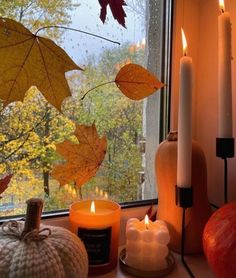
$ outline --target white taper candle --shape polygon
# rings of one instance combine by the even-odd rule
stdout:
[[[219,15],[218,20],[218,86],[219,116],[219,123],[218,138],[232,138],[232,87],[231,64],[231,27],[230,16],[229,12],[225,12],[224,1],[220,0],[219,2],[221,11],[221,15]]]
[[[192,146],[192,78],[193,74],[192,63],[192,58],[187,55],[187,44],[185,36],[182,29],[183,49],[184,56],[180,60],[180,85],[179,98],[178,135],[178,144],[177,167],[177,187],[191,187],[191,168]]]

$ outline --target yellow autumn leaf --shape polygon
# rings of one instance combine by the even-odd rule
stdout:
[[[95,175],[105,156],[107,144],[106,137],[99,138],[95,125],[93,124],[92,126],[78,125],[76,127],[75,133],[74,133],[78,140],[79,144],[74,143],[70,141],[66,140],[62,143],[56,144],[56,148],[57,152],[67,160],[64,164],[55,165],[50,175],[59,181],[60,185],[64,185],[73,181],[75,181],[77,186],[81,186],[82,185]]]
[[[157,90],[165,86],[165,84],[164,84],[157,79],[157,77],[146,69],[139,65],[130,63],[131,64],[127,64],[120,69],[116,76],[115,81],[115,82],[117,86],[121,91],[121,92],[129,98],[133,100],[139,100],[144,98],[152,94]]]
[[[74,63],[64,50],[55,44],[52,40],[38,36],[32,33],[21,24],[13,20],[6,18],[0,18],[0,98],[3,102],[5,106],[10,103],[16,101],[23,101],[26,91],[32,86],[36,86],[41,93],[43,94],[47,101],[60,110],[62,101],[67,97],[71,95],[69,87],[64,73],[71,70],[81,70],[81,68]]]

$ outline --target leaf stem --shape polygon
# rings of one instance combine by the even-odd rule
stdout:
[[[35,36],[37,36],[37,34],[41,31],[45,29],[53,28],[62,29],[78,32],[91,36],[105,40],[110,42],[116,44],[120,45],[120,43],[116,41],[112,40],[109,39],[102,36],[97,35],[93,33],[88,32],[77,29],[64,26],[52,25],[48,25],[50,26],[45,26],[40,28],[35,32]]]
[[[91,91],[96,89],[102,86],[110,84],[115,82],[115,80],[111,81],[110,81],[103,83],[102,83],[90,89],[86,92],[85,93],[80,100],[83,101],[81,100],[85,100],[84,99],[89,92],[91,92]]]

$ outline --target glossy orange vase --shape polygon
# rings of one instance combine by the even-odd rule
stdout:
[[[168,226],[171,238],[169,248],[180,253],[181,247],[181,236],[182,214],[182,209],[176,205],[175,198],[175,188],[177,181],[177,132],[171,132],[168,136],[167,140],[163,141],[159,146],[157,150],[155,164],[157,184],[158,198],[158,214],[157,218],[165,221]],[[207,171],[205,155],[199,144],[195,141],[192,142],[192,177],[193,199],[193,207],[186,209],[186,232],[185,253],[199,253],[203,251],[202,242],[203,229],[212,212],[207,195]]]

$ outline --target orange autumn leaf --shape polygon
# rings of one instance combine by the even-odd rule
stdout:
[[[26,91],[32,86],[36,86],[38,89],[51,104],[60,110],[62,101],[67,97],[71,95],[69,87],[64,73],[71,70],[81,70],[81,68],[75,64],[65,51],[55,44],[52,40],[38,36],[33,34],[20,23],[7,18],[0,18],[0,98],[3,102],[5,106],[10,103],[16,101],[23,101]]]
[[[66,140],[62,143],[57,144],[56,147],[57,152],[64,157],[68,161],[63,164],[55,165],[51,173],[52,177],[53,177],[59,181],[60,185],[64,185],[70,182],[75,181],[78,187],[82,185],[95,175],[105,156],[107,144],[106,137],[99,138],[95,125],[93,124],[92,126],[78,125],[76,127],[75,133],[74,133],[78,140],[79,144],[74,143],[70,141]]]
[[[121,92],[129,98],[133,100],[139,100],[144,98],[150,95],[165,85],[157,79],[155,75],[154,75],[146,69],[139,65],[135,64],[128,64],[121,68],[117,75],[115,79],[115,82],[117,86],[121,91]]]

